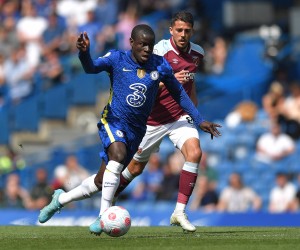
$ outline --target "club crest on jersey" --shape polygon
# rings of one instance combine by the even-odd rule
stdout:
[[[195,66],[199,66],[199,57],[195,56],[193,56],[192,59],[195,65]]]
[[[116,134],[118,137],[124,137],[124,135],[122,131],[118,130],[117,129]]]
[[[158,71],[152,71],[150,74],[151,79],[153,80],[157,80],[159,76],[159,75]]]
[[[137,72],[137,76],[141,79],[145,77],[146,73],[147,72],[143,69],[138,69]]]

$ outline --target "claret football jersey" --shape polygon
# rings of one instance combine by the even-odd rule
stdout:
[[[194,83],[194,77],[200,63],[204,56],[204,50],[198,45],[190,42],[187,52],[182,52],[177,49],[172,38],[168,40],[162,40],[155,45],[153,53],[164,57],[169,63],[173,69],[174,73],[178,72],[182,70],[188,70],[189,72],[187,76],[189,80],[183,84],[183,86],[188,95],[191,96],[192,87]],[[186,113],[178,104],[172,97],[164,85],[163,87],[158,90],[157,98],[154,105],[153,109],[149,117],[147,124],[154,126],[168,123],[173,122],[177,120]]]

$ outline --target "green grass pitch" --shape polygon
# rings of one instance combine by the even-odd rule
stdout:
[[[191,249],[208,250],[214,250],[218,249],[227,250],[240,250],[244,249],[251,250],[255,250],[300,249],[300,228],[272,227],[198,227],[196,232],[191,234],[183,233],[180,227],[132,227],[127,234],[119,238],[112,238],[104,234],[98,237],[90,234],[87,227],[48,227],[26,226],[0,226],[0,250],[32,249],[36,250],[49,249],[53,250],[66,249],[86,249],[90,250],[95,249],[117,249],[121,250],[138,249],[145,249],[153,250],[158,249],[163,250],[168,249],[173,250],[182,249],[193,250]]]

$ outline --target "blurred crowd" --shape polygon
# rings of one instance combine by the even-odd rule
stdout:
[[[291,176],[286,172],[277,172],[274,180],[275,184],[273,188],[269,190],[268,204],[264,210],[260,194],[255,191],[253,187],[244,184],[243,177],[239,172],[232,172],[228,177],[227,183],[220,191],[218,188],[218,182],[222,177],[215,168],[209,166],[207,160],[207,155],[205,152],[199,165],[199,174],[194,192],[189,203],[189,209],[192,211],[198,210],[204,212],[222,212],[239,213],[243,212],[268,211],[272,213],[295,212],[299,210],[300,202],[300,174],[296,176],[296,181],[292,181]],[[13,171],[5,176],[5,184],[0,190],[0,208],[38,210],[42,208],[50,202],[54,190],[59,188],[68,191],[77,186],[92,173],[80,164],[76,154],[69,154],[63,163],[56,166],[53,171],[50,178],[46,168],[40,167],[36,168],[31,177],[32,185],[29,189],[22,187],[21,180],[20,170]],[[182,155],[179,150],[175,150],[165,158],[161,157],[159,153],[153,153],[143,174],[134,180],[134,182],[119,196],[118,201],[146,202],[176,202],[178,189],[179,177],[184,160]],[[66,209],[97,209],[100,201],[100,195],[95,195],[90,199],[81,201],[68,205]]]
[[[102,55],[111,48],[129,49],[129,38],[132,28],[138,23],[147,23],[153,27],[157,36],[157,41],[162,38],[168,36],[168,28],[170,24],[170,18],[173,13],[183,8],[192,11],[196,19],[194,40],[204,46],[215,39],[204,24],[204,20],[200,19],[201,11],[198,1],[161,1],[103,0],[72,1],[68,0],[2,0],[0,4],[0,106],[17,104],[25,98],[40,91],[44,91],[56,85],[67,83],[69,78],[81,70],[77,56],[77,50],[75,44],[78,35],[82,32],[86,31],[92,41],[91,54],[97,56]],[[222,71],[224,61],[226,57],[226,43],[220,36],[216,41],[215,49],[208,53],[207,60],[210,65],[209,70],[218,73]]]

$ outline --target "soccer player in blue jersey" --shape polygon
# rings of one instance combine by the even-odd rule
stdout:
[[[63,190],[56,190],[50,204],[40,211],[39,220],[42,224],[48,220],[65,205],[72,201],[79,200],[88,197],[102,189],[101,208],[99,218],[106,209],[111,206],[114,195],[119,183],[121,171],[126,167],[136,152],[141,141],[145,133],[147,120],[155,101],[160,82],[163,82],[172,96],[180,105],[192,118],[197,126],[202,130],[216,137],[221,135],[217,128],[221,126],[204,120],[188,96],[180,83],[175,78],[171,67],[164,57],[159,56],[152,54],[155,41],[155,35],[152,29],[148,25],[142,24],[134,27],[131,34],[130,42],[132,49],[129,51],[110,50],[106,55],[92,61],[89,51],[90,42],[87,33],[81,34],[77,40],[77,47],[79,50],[79,58],[86,73],[95,74],[105,71],[108,71],[111,82],[111,87],[109,101],[102,113],[101,118],[98,124],[99,133],[104,149],[100,154],[106,167],[103,176],[102,187],[97,187],[94,180],[96,175],[94,175],[83,181],[81,185],[66,194]]]

